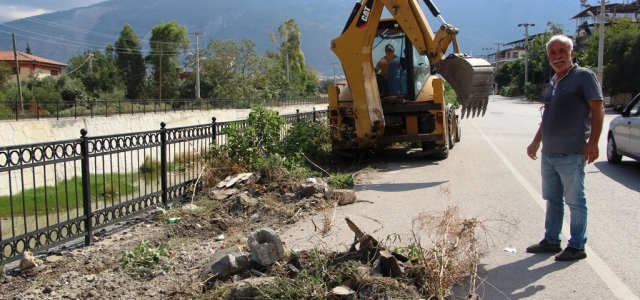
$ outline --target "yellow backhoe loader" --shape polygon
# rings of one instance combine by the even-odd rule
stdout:
[[[489,91],[493,77],[493,68],[486,60],[469,57],[459,51],[456,39],[458,29],[446,23],[431,0],[423,0],[431,12],[441,23],[440,30],[433,32],[417,0],[361,0],[355,6],[341,35],[331,42],[331,48],[341,62],[348,85],[341,87],[336,85],[329,87],[329,116],[332,129],[332,148],[337,151],[370,149],[401,142],[421,142],[424,154],[446,158],[450,149],[460,140],[459,118],[454,108],[445,102],[443,78],[450,84],[456,93],[463,117],[484,115],[487,107]],[[382,19],[382,11],[386,8],[392,17]],[[453,53],[446,55],[449,44],[453,44]]]

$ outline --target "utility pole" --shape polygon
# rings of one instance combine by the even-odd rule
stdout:
[[[198,35],[203,34],[202,32],[194,32],[192,33],[188,33],[195,35],[196,39],[196,52],[195,56],[196,60],[196,89],[195,93],[196,99],[200,99],[200,82],[199,73],[200,69],[199,64],[199,48]]]
[[[13,44],[14,56],[16,68],[16,74],[18,89],[20,105],[21,110],[24,110],[23,103],[21,87],[20,78],[20,69],[17,54],[15,36],[12,32]]]
[[[162,60],[162,41],[160,44],[160,55],[159,60],[160,58],[159,65],[159,72],[158,70],[159,76],[159,100],[163,99],[162,98]]]
[[[529,41],[528,28],[530,26],[535,26],[535,24],[526,23],[526,22],[518,25],[518,27],[520,27],[524,26],[525,28],[525,87],[528,80],[528,39]]]
[[[88,63],[88,68],[90,75],[92,72],[92,68],[93,66],[92,61],[94,57],[94,54],[89,51],[85,53],[85,57],[87,58],[89,65]]]
[[[599,24],[600,22],[599,32],[598,55],[598,61],[597,76],[600,83],[600,88],[603,89],[603,63],[604,43],[605,21],[605,0],[601,0],[601,6],[599,18],[600,19]]]
[[[336,63],[332,63],[333,67],[333,73],[334,81],[334,85],[336,85],[337,81],[336,73],[337,71],[337,65]]]
[[[495,43],[493,44],[497,45],[496,55],[495,60],[496,58],[496,72],[499,68],[499,55],[500,51],[499,49],[501,45],[504,45],[501,43]]]

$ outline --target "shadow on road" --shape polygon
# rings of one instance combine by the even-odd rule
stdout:
[[[418,183],[392,183],[372,184],[368,184],[356,185],[355,188],[356,191],[369,191],[392,192],[399,192],[406,191],[423,189],[435,187],[448,182],[447,180],[442,182]]]
[[[560,262],[556,262],[546,263],[546,261],[553,260],[553,255],[549,254],[533,254],[521,260],[508,264],[499,266],[490,270],[486,270],[483,264],[479,265],[478,276],[481,279],[477,281],[476,293],[483,299],[522,299],[530,297],[545,289],[545,285],[536,285],[535,283],[544,276],[568,267],[572,263]],[[543,266],[533,267],[538,264]]]
[[[607,163],[609,162],[603,161],[594,163],[594,166],[602,173],[608,177],[630,189],[640,193],[640,186],[638,185],[638,181],[640,178],[640,162],[634,161],[623,160],[620,164],[614,165]]]

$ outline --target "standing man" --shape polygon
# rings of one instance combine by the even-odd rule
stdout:
[[[603,126],[604,113],[602,92],[596,76],[592,71],[573,64],[574,53],[572,40],[564,35],[556,35],[551,38],[546,46],[549,61],[556,74],[552,77],[550,85],[544,97],[544,111],[541,124],[532,142],[527,148],[527,155],[533,159],[537,159],[537,152],[542,142],[541,159],[542,191],[543,197],[547,202],[544,240],[525,249],[530,253],[560,253],[555,256],[556,261],[572,261],[587,258],[584,249],[587,239],[587,209],[584,183],[585,173],[584,169],[586,164],[594,162],[599,156],[598,142]],[[567,247],[562,251],[560,234],[562,230],[565,202],[570,210],[570,237]]]

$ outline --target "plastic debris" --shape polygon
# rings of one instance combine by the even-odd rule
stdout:
[[[166,219],[166,224],[172,224],[176,223],[180,220],[182,219],[179,217],[174,217]]]

